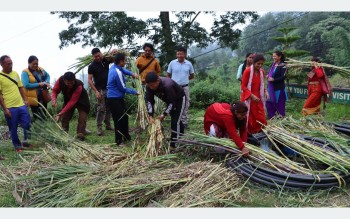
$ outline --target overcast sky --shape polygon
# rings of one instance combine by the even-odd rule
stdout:
[[[13,63],[13,70],[18,72],[20,74],[24,68],[26,68],[28,64],[28,57],[31,55],[36,55],[39,60],[39,65],[45,69],[51,76],[53,83],[53,79],[66,72],[69,66],[74,63],[76,58],[87,54],[90,49],[89,48],[83,49],[78,45],[66,47],[62,51],[58,48],[60,41],[57,34],[68,26],[65,20],[61,19],[58,19],[57,15],[52,15],[47,12],[0,12],[0,17],[1,21],[6,21],[1,23],[2,29],[2,34],[0,34],[0,55],[8,54],[12,59]]]

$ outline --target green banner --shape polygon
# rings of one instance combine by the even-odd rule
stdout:
[[[350,104],[350,89],[342,88],[333,88],[333,90],[331,102],[339,103]],[[287,87],[292,97],[302,98],[306,99],[308,95],[308,92],[307,85],[290,84],[290,85],[291,86]]]

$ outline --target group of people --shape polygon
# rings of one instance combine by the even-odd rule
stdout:
[[[246,142],[248,134],[252,135],[261,132],[262,127],[267,125],[267,121],[265,113],[265,107],[269,119],[278,116],[284,117],[286,114],[286,102],[288,98],[285,82],[287,69],[286,67],[284,54],[280,51],[276,50],[272,54],[273,62],[266,76],[262,67],[265,61],[263,54],[256,54],[248,53],[244,62],[239,67],[237,73],[236,78],[241,81],[241,90],[240,101],[236,102],[231,105],[224,103],[214,103],[206,110],[204,120],[204,128],[207,135],[219,137],[230,137],[242,151],[243,155],[249,155],[249,150],[245,148],[242,142]],[[324,98],[324,102],[330,99],[332,88],[323,68],[319,65],[320,59],[316,58],[312,58],[312,70],[308,74],[308,97],[303,107],[302,112],[303,116],[320,113],[322,98]],[[267,84],[267,89],[264,84],[266,78]],[[237,130],[239,130],[239,137]]]
[[[4,113],[14,148],[17,152],[21,152],[25,148],[30,148],[33,146],[28,142],[29,134],[29,130],[31,125],[31,121],[39,118],[44,119],[44,108],[46,108],[50,98],[47,90],[50,88],[50,75],[42,68],[38,66],[38,59],[35,55],[28,58],[28,67],[23,70],[20,78],[18,73],[12,69],[13,65],[12,59],[7,55],[0,56],[0,63],[2,67],[2,71],[0,73],[0,104]],[[20,140],[17,131],[18,124],[20,124],[24,131],[23,141]],[[30,107],[33,115],[32,119],[27,108]]]
[[[154,49],[152,44],[146,43],[143,47],[144,52],[136,61],[136,65],[139,70],[139,74],[133,73],[124,68],[126,56],[118,52],[115,58],[115,63],[110,68],[108,76],[107,93],[107,100],[109,107],[115,111],[115,113],[112,112],[115,128],[115,141],[117,145],[123,146],[130,138],[128,126],[128,116],[126,113],[126,108],[124,98],[125,93],[134,94],[138,95],[138,91],[126,87],[124,75],[132,76],[137,78],[141,76],[142,85],[145,89],[145,99],[148,112],[150,119],[150,123],[154,123],[154,114],[155,96],[166,103],[166,108],[162,114],[157,117],[162,122],[166,116],[170,115],[171,119],[171,141],[170,146],[175,148],[175,142],[179,135],[183,133],[185,128],[188,128],[189,89],[189,80],[194,79],[194,68],[190,61],[186,60],[187,49],[183,47],[178,47],[176,53],[177,58],[169,63],[167,71],[167,77],[160,76],[161,70],[159,62],[154,58]]]
[[[96,117],[97,135],[103,135],[103,122],[108,130],[115,130],[115,144],[122,146],[131,139],[129,132],[127,109],[124,98],[126,93],[138,95],[138,91],[127,87],[125,75],[141,79],[142,85],[146,92],[145,97],[146,104],[151,124],[155,118],[154,112],[155,96],[166,103],[166,109],[157,118],[162,122],[167,115],[171,116],[171,139],[170,146],[175,148],[175,142],[188,126],[188,110],[190,103],[189,81],[194,78],[194,69],[192,63],[186,59],[186,47],[177,47],[176,58],[168,64],[166,77],[160,76],[161,68],[159,61],[155,58],[153,45],[146,42],[143,46],[144,53],[136,59],[136,63],[139,73],[134,73],[124,68],[126,63],[126,55],[116,50],[112,50],[113,59],[107,59],[98,48],[92,49],[91,53],[93,60],[88,68],[88,83],[94,93],[97,100],[97,113]],[[2,69],[0,76],[0,101],[11,135],[12,143],[18,153],[25,147],[32,147],[27,141],[31,120],[27,107],[30,106],[34,120],[45,118],[43,112],[50,100],[53,107],[57,107],[57,95],[62,92],[64,101],[62,109],[55,115],[56,121],[60,120],[64,131],[69,131],[69,124],[76,108],[78,111],[77,138],[84,141],[86,133],[86,124],[90,108],[90,103],[88,95],[82,81],[76,78],[74,72],[66,72],[57,80],[52,89],[52,96],[47,101],[46,92],[50,87],[50,75],[38,65],[38,57],[30,56],[28,60],[28,67],[24,69],[20,77],[12,68],[13,63],[9,56],[5,55],[0,58]],[[250,151],[243,145],[247,140],[247,136],[260,132],[263,126],[267,124],[265,108],[269,119],[277,115],[285,117],[285,106],[288,99],[285,82],[286,72],[285,55],[280,51],[274,51],[272,56],[273,62],[267,76],[262,68],[266,58],[261,54],[247,53],[245,62],[238,67],[237,79],[241,81],[241,88],[240,101],[236,101],[232,105],[225,103],[214,103],[207,108],[204,117],[204,129],[207,135],[218,137],[230,137],[246,156]],[[312,70],[308,75],[308,98],[302,110],[303,115],[307,115],[320,112],[321,98],[329,96],[332,89],[323,68],[319,66],[319,59],[313,58]],[[17,127],[19,123],[24,130],[24,138],[21,143],[17,134]],[[114,127],[113,129],[110,120],[112,116]],[[265,79],[268,83],[265,89]]]
[[[131,138],[129,134],[127,110],[124,99],[126,93],[138,95],[136,90],[126,87],[126,76],[131,76],[135,78],[141,77],[142,84],[146,92],[145,99],[151,122],[153,121],[154,111],[154,97],[157,96],[167,104],[166,110],[159,117],[162,121],[167,114],[171,116],[172,141],[171,145],[174,146],[174,139],[188,127],[189,81],[194,78],[194,69],[190,61],[186,60],[187,50],[183,47],[177,47],[176,58],[168,64],[167,77],[160,77],[161,67],[154,55],[154,48],[152,44],[146,42],[143,46],[144,53],[135,61],[140,74],[131,72],[125,68],[126,60],[126,55],[115,50],[110,51],[113,59],[108,58],[97,48],[92,49],[91,54],[93,59],[88,68],[88,83],[95,95],[97,111],[96,115],[97,135],[103,136],[103,122],[107,130],[115,130],[115,144],[122,146]],[[0,58],[2,69],[0,77],[0,103],[5,115],[6,121],[10,131],[12,142],[16,151],[20,152],[26,147],[33,147],[28,142],[28,133],[31,126],[31,122],[37,119],[45,119],[45,112],[48,102],[51,102],[53,108],[57,107],[58,103],[57,99],[59,94],[63,94],[63,106],[55,116],[56,121],[61,121],[62,129],[69,131],[69,124],[76,108],[78,112],[78,118],[76,135],[78,139],[85,140],[86,132],[86,124],[90,110],[90,101],[86,90],[82,81],[76,78],[74,73],[68,71],[58,78],[53,87],[49,101],[47,95],[47,90],[51,89],[49,73],[39,66],[39,59],[35,56],[30,56],[28,60],[28,67],[22,71],[21,79],[16,71],[12,70],[13,63],[9,56],[5,55]],[[24,137],[22,142],[17,134],[18,123],[24,130]],[[32,114],[31,118],[27,107],[31,108]],[[114,128],[113,128],[110,119],[113,118]]]

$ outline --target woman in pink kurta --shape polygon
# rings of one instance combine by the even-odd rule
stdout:
[[[254,58],[253,64],[250,68],[246,69],[243,74],[241,88],[242,90],[241,101],[246,103],[248,110],[247,123],[248,129],[248,133],[251,134],[257,133],[261,131],[262,125],[267,125],[266,117],[264,109],[265,104],[265,100],[269,98],[268,94],[264,86],[264,80],[265,76],[264,71],[262,67],[265,61],[264,55],[258,54]]]

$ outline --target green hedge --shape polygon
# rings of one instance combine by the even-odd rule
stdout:
[[[205,81],[200,81],[191,86],[190,91],[191,107],[200,108],[206,108],[211,104],[215,102],[227,102],[231,103],[235,101],[239,100],[240,92],[240,87],[239,83],[225,83],[218,80],[216,82],[212,82],[209,80],[203,80]]]

